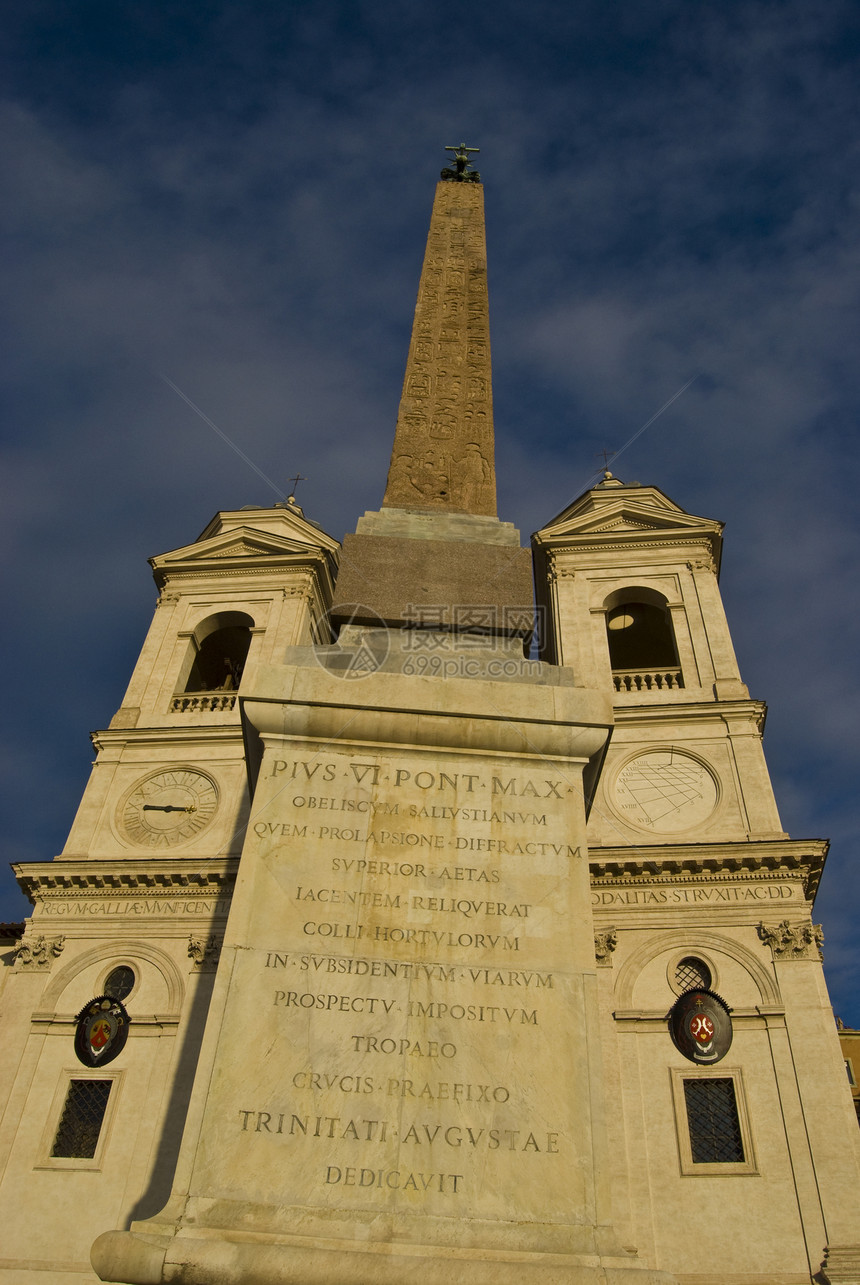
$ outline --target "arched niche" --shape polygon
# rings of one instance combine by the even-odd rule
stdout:
[[[251,616],[243,612],[232,611],[216,613],[206,618],[194,628],[191,641],[192,653],[184,692],[234,691],[239,687],[250,645],[255,622]]]
[[[663,956],[677,958],[682,955],[702,957],[710,964],[709,956],[713,956],[719,985],[724,985],[727,991],[733,989],[725,977],[725,964],[721,968],[719,957],[732,961],[747,974],[758,993],[757,1003],[767,1006],[780,1006],[781,998],[776,983],[769,971],[751,951],[731,937],[708,931],[678,929],[663,931],[639,945],[619,968],[615,988],[615,1008],[623,1012],[642,1007],[636,994],[636,986],[648,967]],[[666,968],[661,966],[660,973],[667,1011],[675,997],[666,978]],[[731,1007],[738,998],[726,993],[724,997]]]
[[[75,1012],[95,994],[104,975],[116,965],[128,965],[138,973],[142,984],[135,988],[132,998],[145,1006],[146,1010],[177,1016],[181,1011],[185,988],[180,971],[171,956],[146,942],[124,938],[116,941],[107,941],[82,953],[54,972],[43,994],[42,1007],[47,1010]],[[80,986],[84,972],[92,974],[86,987]],[[156,972],[147,984],[146,965]]]
[[[605,598],[603,605],[611,667],[613,671],[662,671],[677,670],[679,665],[677,646],[668,601],[664,595],[646,586],[630,586],[616,590]]]

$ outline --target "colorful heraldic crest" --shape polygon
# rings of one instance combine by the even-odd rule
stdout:
[[[721,997],[708,990],[690,990],[681,995],[673,1006],[669,1016],[669,1026],[675,1045],[684,1056],[695,1063],[707,1065],[719,1062],[730,1049],[733,1034],[730,1010]]]
[[[111,996],[101,995],[87,1003],[76,1018],[75,1051],[79,1061],[89,1067],[102,1066],[114,1060],[122,1050],[127,1038],[130,1019],[122,1003]]]

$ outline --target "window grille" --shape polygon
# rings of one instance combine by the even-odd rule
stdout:
[[[692,989],[710,989],[712,979],[710,971],[703,961],[694,957],[685,957],[677,964],[675,972],[675,984],[682,993]]]
[[[683,1081],[693,1164],[730,1163],[742,1163],[745,1159],[733,1080],[729,1078],[697,1078]]]
[[[65,1158],[90,1159],[94,1158],[113,1080],[73,1079],[71,1081],[51,1153],[52,1157]]]
[[[104,994],[121,1001],[127,997],[133,988],[136,980],[134,970],[128,966],[118,966],[110,972],[104,984]]]

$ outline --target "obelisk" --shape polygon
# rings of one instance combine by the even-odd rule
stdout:
[[[520,548],[518,531],[497,519],[489,317],[483,188],[468,156],[476,150],[460,145],[436,188],[382,510],[363,515],[354,534],[346,536],[333,613],[335,623],[382,620],[387,626],[430,627],[433,621],[453,632],[481,628],[484,634],[526,640],[532,632],[532,581],[529,551]]]
[[[438,183],[432,212],[383,507],[427,509],[439,513],[466,513],[496,517],[492,392],[483,190],[479,181],[467,181],[471,170],[465,167]]]
[[[518,533],[495,517],[480,195],[463,147],[437,193],[431,235],[385,505],[361,521],[342,571],[364,596],[366,619],[345,609],[331,646],[291,647],[283,663],[249,666],[240,688],[252,808],[170,1200],[161,1214],[98,1238],[91,1257],[101,1279],[134,1285],[670,1285],[620,1244],[614,1228],[607,1162],[585,816],[613,719],[608,695],[578,686],[570,671],[524,658],[523,584]]]

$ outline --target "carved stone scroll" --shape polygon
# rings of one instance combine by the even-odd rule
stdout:
[[[614,927],[594,933],[595,958],[598,966],[612,967],[612,957],[617,945],[617,931]]]
[[[220,956],[221,944],[221,938],[215,934],[204,938],[199,937],[189,936],[188,955],[200,970],[214,969],[217,965]]]
[[[821,949],[824,937],[821,925],[806,923],[791,925],[788,920],[784,920],[775,927],[770,927],[761,922],[758,926],[758,932],[762,941],[771,947],[774,959],[781,960],[793,959],[824,958]]]
[[[40,969],[45,971],[49,970],[53,962],[64,950],[65,936],[49,938],[41,935],[37,937],[21,941],[12,953],[18,967],[22,969]]]

